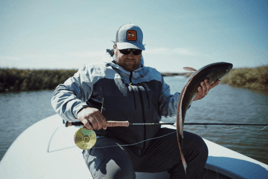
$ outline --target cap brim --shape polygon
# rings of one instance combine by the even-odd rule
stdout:
[[[119,50],[126,49],[136,49],[145,50],[145,48],[143,44],[139,43],[135,43],[121,42],[117,42],[117,46]]]

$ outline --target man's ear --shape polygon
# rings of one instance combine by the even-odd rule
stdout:
[[[117,44],[115,43],[114,42],[113,49],[111,49],[112,51],[112,57],[116,52]]]

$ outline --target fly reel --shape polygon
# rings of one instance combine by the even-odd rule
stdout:
[[[95,132],[93,131],[95,130],[89,130],[84,127],[83,127],[76,131],[76,132],[74,136],[74,141],[75,143],[80,149],[87,150],[93,147],[95,144],[97,140],[97,137]]]

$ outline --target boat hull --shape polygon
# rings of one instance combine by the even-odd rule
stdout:
[[[74,134],[78,128],[76,127],[64,127],[62,120],[58,115],[53,115],[34,124],[24,131],[13,143],[10,147],[1,161],[0,166],[0,174],[1,178],[10,179],[36,179],[40,178],[45,179],[54,179],[63,178],[67,179],[76,178],[83,178],[86,176],[88,179],[92,178],[82,156],[82,150],[76,146],[73,140]],[[208,168],[207,178],[213,178],[218,175],[228,178],[268,178],[268,165],[221,146],[205,139],[204,138],[209,150],[209,155],[204,173],[205,175]],[[137,179],[164,179],[169,178],[169,174],[166,172],[154,173],[137,173]],[[175,128],[175,126],[170,126],[171,128]]]

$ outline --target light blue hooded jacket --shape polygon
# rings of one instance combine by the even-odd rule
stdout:
[[[170,94],[170,88],[165,82],[160,72],[153,68],[144,66],[144,62],[142,58],[139,68],[131,72],[125,70],[117,64],[111,55],[107,53],[103,62],[85,65],[76,73],[62,84],[58,85],[52,97],[51,102],[53,109],[66,121],[77,121],[77,114],[82,108],[90,106],[100,110],[102,105],[102,113],[107,121],[109,120],[120,121],[126,121],[138,123],[157,123],[161,120],[161,116],[174,116],[176,113],[180,93],[175,93],[174,95]],[[161,126],[130,126],[126,128],[122,127],[111,127],[104,130],[95,131],[97,135],[109,137],[117,139],[126,144],[130,144],[154,137]],[[147,147],[147,142],[136,145],[141,150]],[[104,99],[103,103],[100,102]]]

